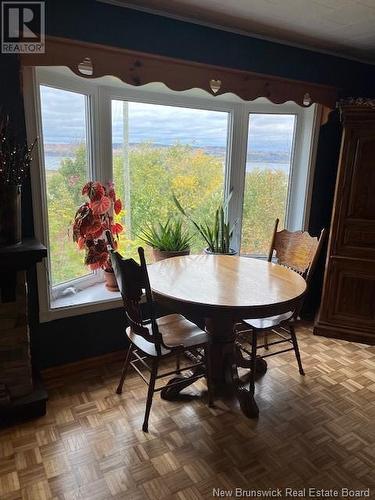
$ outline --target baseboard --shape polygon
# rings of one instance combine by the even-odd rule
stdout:
[[[375,345],[375,334],[363,331],[356,330],[348,328],[323,323],[318,321],[314,326],[313,333],[314,335],[326,337],[331,338],[340,339],[352,342],[360,343],[368,345]]]
[[[49,368],[42,371],[43,378],[46,380],[57,377],[66,375],[70,375],[73,373],[77,373],[81,371],[93,368],[107,364],[124,360],[125,358],[126,349],[122,349],[122,350],[109,353],[98,356],[87,358],[77,361]]]

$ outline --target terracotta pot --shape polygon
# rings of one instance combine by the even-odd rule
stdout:
[[[108,271],[104,271],[105,281],[105,285],[108,290],[113,292],[117,292],[120,290],[119,289],[116,278],[114,272]]]
[[[237,255],[237,253],[234,249],[230,249],[228,253],[221,253],[213,252],[207,248],[205,248],[204,251],[206,254],[213,255],[228,255],[232,256]]]
[[[21,185],[0,185],[0,246],[4,246],[13,245],[21,243]]]
[[[153,254],[154,260],[155,262],[169,258],[174,257],[189,255],[190,253],[190,249],[189,249],[182,251],[163,251],[156,248],[153,248]]]

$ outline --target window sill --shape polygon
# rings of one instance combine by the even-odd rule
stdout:
[[[46,322],[61,318],[87,314],[117,308],[122,306],[122,301],[120,292],[110,292],[105,286],[104,282],[100,282],[92,285],[76,293],[68,295],[64,297],[60,297],[51,301],[49,310],[44,312],[40,311],[40,322]]]
[[[267,260],[268,257],[266,255],[256,254],[240,253],[240,256],[243,257],[256,259],[263,260]]]
[[[105,286],[104,282],[99,282],[101,283],[96,283],[75,293],[71,293],[65,296],[54,299],[51,302],[51,309],[55,309],[82,305],[108,301],[119,300],[122,298],[120,292],[112,292],[108,290]]]

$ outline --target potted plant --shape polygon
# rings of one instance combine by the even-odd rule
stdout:
[[[151,247],[153,251],[154,260],[157,261],[177,256],[189,255],[190,251],[189,245],[192,238],[187,229],[183,227],[182,220],[178,219],[169,218],[165,224],[161,223],[157,223],[149,224],[142,230],[138,236],[141,240]]]
[[[79,249],[85,249],[85,256],[84,263],[89,266],[91,270],[103,269],[106,282],[106,287],[111,291],[118,291],[118,287],[112,267],[109,253],[107,247],[105,232],[108,231],[112,234],[115,247],[117,246],[118,235],[123,231],[123,226],[119,223],[114,221],[114,217],[120,213],[122,209],[122,205],[121,200],[116,198],[114,187],[112,183],[107,186],[105,186],[99,182],[89,182],[82,188],[82,194],[87,196],[89,200],[81,205],[76,212],[73,224],[73,241],[77,243]]]
[[[13,130],[11,129],[9,116],[5,116],[1,121],[0,126],[0,246],[19,244],[21,241],[21,186],[28,174],[32,158],[32,152],[36,142],[36,138],[30,146],[26,143],[19,143]]]
[[[236,251],[230,247],[230,243],[233,232],[233,227],[231,228],[227,220],[226,213],[226,207],[230,198],[227,199],[225,203],[221,203],[215,212],[215,216],[212,221],[207,219],[201,223],[194,220],[182,207],[175,195],[173,194],[174,201],[178,209],[194,226],[205,241],[207,245],[205,252],[209,254],[218,254],[235,255]]]

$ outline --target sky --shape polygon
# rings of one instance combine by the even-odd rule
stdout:
[[[177,143],[190,144],[199,147],[226,147],[229,115],[225,112],[176,107],[142,103],[128,103],[129,122],[129,143],[152,142],[158,144],[169,145]],[[41,91],[42,119],[44,142],[51,144],[79,143],[85,141],[85,96],[75,93],[42,86]],[[255,151],[289,151],[293,135],[294,123],[294,115],[278,115],[250,114],[249,141],[251,148]],[[121,144],[123,136],[123,101],[112,101],[112,133],[113,143]]]

